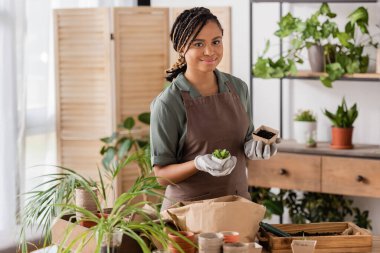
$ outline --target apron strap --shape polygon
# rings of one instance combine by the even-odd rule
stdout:
[[[238,95],[236,90],[234,86],[235,85],[232,85],[230,81],[225,81],[225,83],[224,83],[228,88],[230,92],[236,95]]]
[[[191,105],[193,100],[190,95],[190,92],[188,91],[181,91],[181,95],[184,103],[186,105]]]

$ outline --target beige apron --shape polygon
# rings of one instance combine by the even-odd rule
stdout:
[[[219,177],[215,177],[205,172],[200,171],[186,179],[174,185],[170,185],[166,188],[165,197],[161,210],[164,210],[179,201],[193,201],[219,197],[227,195],[239,195],[250,200],[246,171],[246,161],[244,151],[244,143],[249,125],[249,118],[234,87],[227,81],[225,83],[230,92],[218,93],[211,96],[201,97],[193,99],[188,92],[184,91],[181,92],[185,107],[187,118],[187,128],[186,139],[184,145],[181,163],[192,160],[198,155],[210,154],[217,148],[230,150],[231,155],[238,157],[236,166],[230,175]]]

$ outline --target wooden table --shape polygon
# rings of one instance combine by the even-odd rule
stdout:
[[[373,244],[371,253],[379,253],[380,251],[380,236],[373,236]],[[33,251],[33,253],[56,253],[57,251],[57,247],[55,246],[51,246],[46,248]],[[262,253],[268,253],[268,252],[264,250]]]
[[[380,253],[380,235],[376,236],[373,236],[373,240],[372,249],[371,253]],[[265,250],[264,249],[262,253],[267,253],[269,252]]]

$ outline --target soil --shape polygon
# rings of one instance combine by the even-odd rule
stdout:
[[[119,247],[112,247],[102,246],[101,249],[101,253],[118,253],[119,251]]]
[[[299,231],[301,232],[293,233],[289,233],[293,236],[298,236],[296,237],[303,236],[335,236],[340,235],[339,233],[331,232],[325,232],[317,233],[319,232],[313,233],[306,232],[302,231]]]
[[[276,134],[265,130],[259,130],[255,135],[259,136],[266,139],[270,139]]]

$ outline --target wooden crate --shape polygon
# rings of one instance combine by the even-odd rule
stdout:
[[[310,236],[304,237],[309,240],[317,240],[315,252],[318,253],[334,253],[371,252],[372,246],[372,236],[368,231],[357,226],[351,222],[326,222],[324,223],[294,224],[273,224],[273,226],[286,232],[292,234],[302,231],[310,233],[338,233],[340,234],[348,228],[352,228],[353,234],[349,235]],[[292,253],[291,246],[292,240],[299,239],[303,239],[303,237],[278,237],[266,231],[260,230],[259,237],[260,244],[266,247],[270,253]]]

